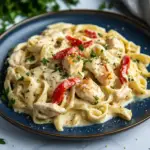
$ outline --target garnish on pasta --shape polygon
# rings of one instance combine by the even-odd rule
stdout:
[[[86,125],[94,123],[103,123],[113,117],[118,116],[126,120],[130,121],[132,117],[132,111],[124,107],[137,98],[134,97],[142,98],[150,96],[150,92],[147,88],[147,79],[150,75],[147,68],[150,62],[150,57],[139,52],[141,47],[128,40],[114,30],[107,31],[103,28],[95,25],[87,24],[81,24],[77,25],[66,23],[59,23],[50,25],[39,35],[35,35],[30,38],[26,42],[18,44],[11,55],[8,59],[9,65],[4,85],[5,91],[9,91],[7,95],[9,99],[9,106],[13,108],[15,112],[21,113],[25,113],[31,116],[36,124],[53,123],[58,131],[63,131],[64,126],[70,127]]]

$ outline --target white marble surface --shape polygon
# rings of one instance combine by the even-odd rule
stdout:
[[[65,141],[46,139],[42,137],[28,133],[15,127],[0,117],[0,138],[1,138],[5,139],[6,143],[5,145],[0,145],[0,150],[126,150],[150,150],[150,120],[148,120],[138,126],[124,132],[114,135],[102,138],[101,139],[92,141],[93,140],[87,141]],[[81,3],[75,8],[78,8],[97,9],[100,2],[99,0],[81,0]],[[62,5],[62,9],[66,9],[64,5]]]

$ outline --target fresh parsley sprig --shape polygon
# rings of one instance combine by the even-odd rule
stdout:
[[[1,0],[0,3],[0,17],[2,21],[0,28],[0,34],[4,32],[7,28],[10,25],[15,23],[15,18],[18,16],[23,16],[21,17],[26,18],[41,14],[50,11],[58,11],[60,10],[60,6],[58,2],[55,0],[16,0],[18,1],[10,0],[4,0],[6,1]],[[69,6],[75,5],[79,3],[79,0],[63,0],[63,1],[68,8],[72,8]]]
[[[5,140],[1,138],[0,139],[0,144],[6,144]]]

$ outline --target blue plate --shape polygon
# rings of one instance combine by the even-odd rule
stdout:
[[[49,13],[32,18],[24,21],[13,27],[3,34],[0,38],[0,66],[2,77],[0,87],[2,92],[4,77],[5,79],[6,67],[8,67],[4,65],[4,61],[6,58],[9,50],[15,47],[18,43],[26,41],[30,37],[35,34],[39,34],[45,29],[47,25],[59,22],[66,22],[76,24],[81,24],[85,23],[94,24],[106,28],[107,30],[111,29],[115,29],[129,40],[130,40],[141,46],[142,52],[149,55],[150,53],[150,33],[146,27],[138,22],[126,17],[111,13],[106,12],[83,10],[79,10],[75,11],[64,11],[56,13]],[[0,104],[0,115],[8,121],[16,126],[31,132],[42,135],[55,138],[68,139],[72,139],[76,140],[83,139],[97,138],[102,136],[111,134],[119,132],[130,128],[144,121],[150,117],[150,100],[145,100],[141,101],[138,101],[127,106],[133,112],[133,116],[132,120],[128,122],[119,118],[115,118],[103,124],[97,124],[83,127],[65,128],[63,132],[58,132],[52,124],[38,125],[34,124],[29,116],[22,114],[15,113],[13,110],[7,107],[7,104],[3,103]],[[147,85],[150,87],[150,84]]]

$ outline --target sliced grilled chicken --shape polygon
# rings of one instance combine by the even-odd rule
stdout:
[[[65,57],[62,62],[64,70],[66,70],[69,75],[72,76],[77,76],[81,78],[85,77],[84,76],[83,71],[82,73],[83,64],[83,60],[79,57],[81,56],[74,54],[76,55],[70,55]]]
[[[103,92],[102,92],[100,87],[90,78],[85,78],[87,79],[83,79],[83,81],[77,86],[76,87],[76,93],[78,96],[79,97],[84,100],[89,102],[93,104],[97,104],[98,102],[104,98],[104,96]]]
[[[124,50],[125,48],[123,42],[115,37],[109,37],[106,42],[108,46],[108,49],[115,49]]]
[[[54,103],[43,103],[37,102],[39,103],[35,103],[33,109],[33,110],[37,111],[35,112],[37,117],[40,116],[47,116],[49,118],[54,117],[60,114],[65,112],[66,111],[65,108],[63,108],[60,106]]]
[[[113,78],[114,74],[113,71],[109,65],[110,64],[103,64],[100,58],[95,58],[93,59],[91,60],[93,61],[88,61],[85,65],[88,70],[93,73],[96,79],[103,85],[109,85],[112,81],[113,83],[114,78],[114,76]]]

